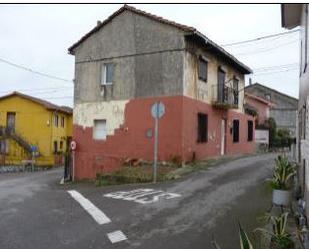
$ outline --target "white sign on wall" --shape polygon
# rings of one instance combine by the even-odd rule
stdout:
[[[262,130],[256,129],[255,132],[255,142],[261,144],[269,144],[269,130]]]

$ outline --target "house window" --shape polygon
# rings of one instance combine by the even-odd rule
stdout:
[[[250,120],[248,122],[248,141],[253,141],[253,122],[254,121]]]
[[[103,65],[101,75],[101,84],[104,85],[109,85],[113,84],[114,76],[114,64],[110,63],[108,63]]]
[[[98,140],[105,140],[106,138],[106,132],[107,134],[106,125],[106,120],[94,120],[93,135],[93,139]]]
[[[54,147],[54,153],[57,153],[58,151],[58,145],[57,141],[54,141],[53,145]]]
[[[218,77],[217,94],[217,101],[220,103],[225,103],[227,99],[225,98],[227,97],[226,92],[225,80],[226,76],[226,72],[220,67],[218,67]]]
[[[60,141],[59,147],[62,152],[63,149],[63,141]]]
[[[239,141],[239,120],[233,120],[233,141],[234,143],[238,143]]]
[[[200,143],[206,143],[208,139],[208,114],[198,113],[198,137],[197,142]]]
[[[65,120],[64,116],[61,116],[61,127],[64,127],[65,121]]]
[[[236,78],[234,78],[233,81],[233,85],[234,101],[234,105],[238,106],[239,100],[239,80]]]
[[[56,113],[54,116],[54,123],[55,127],[58,127],[58,121],[59,117]]]
[[[200,57],[199,60],[199,67],[198,76],[200,80],[207,82],[208,67],[208,63],[207,60],[202,57]]]
[[[271,100],[271,95],[269,94],[265,94],[265,99],[269,101]]]

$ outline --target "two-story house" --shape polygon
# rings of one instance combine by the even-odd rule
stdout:
[[[75,82],[74,89],[73,138],[77,143],[75,170],[76,179],[93,178],[97,172],[111,171],[119,167],[129,158],[153,161],[154,120],[151,115],[151,107],[157,100],[165,104],[165,115],[160,119],[158,156],[160,161],[167,161],[178,156],[184,162],[203,159],[226,154],[250,153],[254,151],[254,123],[253,117],[245,114],[243,106],[244,94],[244,76],[252,70],[194,28],[179,24],[125,5],[102,22],[98,22],[96,27],[69,48],[69,53],[75,56]]]
[[[26,160],[32,159],[33,152],[36,160],[35,164],[41,166],[51,166],[63,163],[62,154],[67,151],[72,135],[72,108],[56,105],[42,99],[37,98],[17,92],[12,93],[0,97],[0,165],[19,165]]]

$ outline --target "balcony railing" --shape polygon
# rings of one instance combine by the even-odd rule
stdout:
[[[217,84],[212,86],[212,101],[213,105],[219,108],[225,109],[234,108],[238,108],[239,97],[237,96],[239,95],[237,90],[234,89],[223,84]]]

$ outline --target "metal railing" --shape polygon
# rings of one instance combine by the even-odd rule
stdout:
[[[28,152],[31,152],[32,150],[31,146],[23,137],[16,133],[14,128],[2,126],[0,126],[0,140],[6,139],[9,138],[13,139],[15,141],[21,146]]]
[[[234,89],[223,84],[217,84],[212,86],[212,102],[217,105],[224,105],[229,106],[232,108],[238,108],[239,99],[239,95],[238,91]]]

